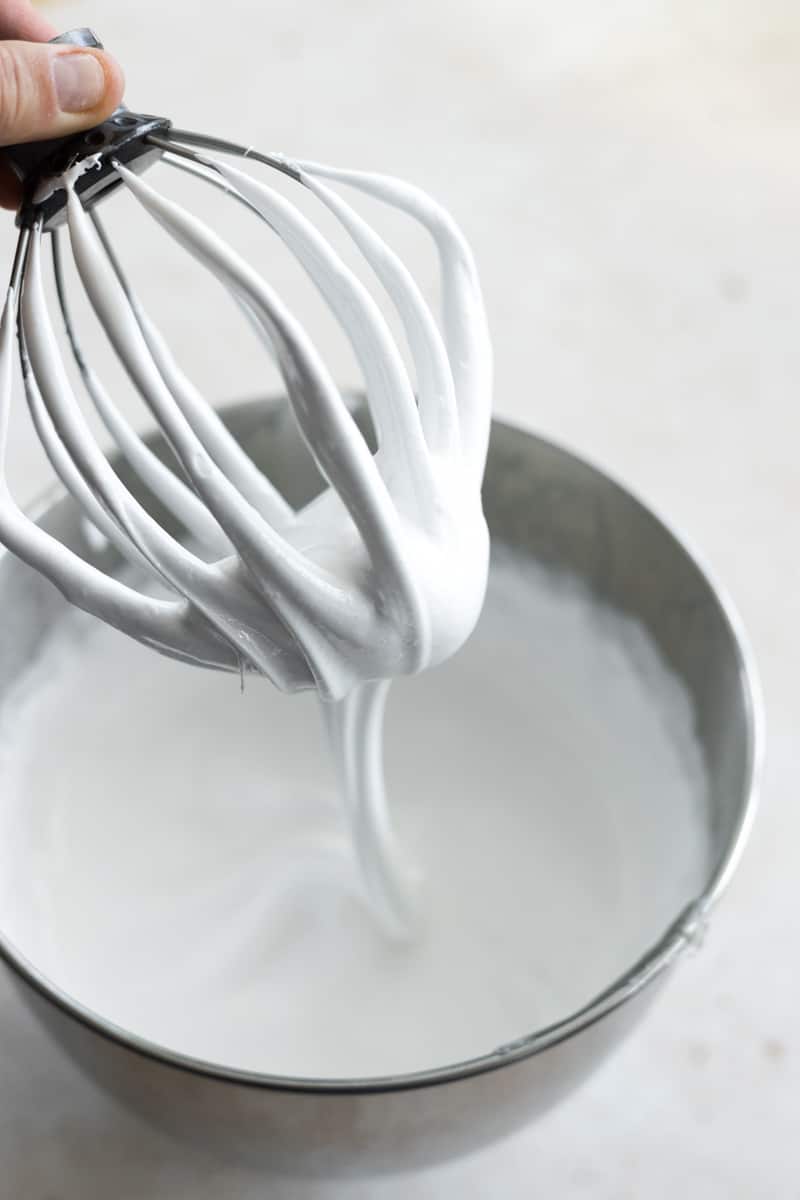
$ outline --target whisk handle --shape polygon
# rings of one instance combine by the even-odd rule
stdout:
[[[65,221],[66,194],[63,188],[51,190],[49,181],[83,159],[97,158],[97,167],[79,178],[75,186],[85,207],[91,207],[116,189],[121,180],[112,163],[113,158],[139,173],[161,157],[162,149],[147,142],[148,135],[167,132],[172,125],[168,119],[134,112],[121,104],[105,122],[74,135],[6,147],[2,153],[24,186],[25,197],[17,216],[17,224],[22,227],[30,226],[40,219],[46,232]],[[77,45],[103,49],[103,45],[92,31],[85,27],[71,30],[52,39],[52,43]]]

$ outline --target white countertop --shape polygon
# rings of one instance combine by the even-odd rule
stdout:
[[[118,0],[114,7],[71,2],[46,6],[62,28],[91,23],[127,65],[130,104],[173,116],[176,123],[347,165],[375,166],[413,177],[443,199],[461,219],[479,255],[497,349],[496,411],[571,445],[625,480],[689,535],[738,604],[754,645],[766,696],[769,736],[762,809],[748,851],[701,950],[683,965],[644,1026],[590,1083],[550,1116],[500,1147],[420,1176],[334,1188],[280,1182],[213,1162],[166,1142],[95,1094],[35,1029],[4,978],[0,982],[0,1194],[10,1200],[305,1199],[345,1194],[353,1200],[484,1198],[779,1200],[800,1198],[800,888],[800,768],[798,757],[800,442],[800,171],[796,149],[800,109],[800,12],[781,0],[595,4],[573,0],[555,6],[536,0],[271,0],[263,5]],[[174,311],[182,276],[134,233],[125,257],[144,262],[178,350],[196,350],[191,314]],[[23,416],[14,424],[12,480],[19,498],[31,498],[47,475]],[[204,366],[207,390],[221,398],[245,394],[252,384],[210,346]],[[11,265],[11,221],[0,232],[0,250]]]

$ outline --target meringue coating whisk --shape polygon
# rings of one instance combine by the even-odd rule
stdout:
[[[400,670],[412,673],[447,654],[464,636],[460,628],[436,629],[440,596],[430,596],[416,564],[429,556],[461,591],[483,584],[467,578],[460,562],[465,539],[483,538],[479,493],[489,423],[490,353],[477,276],[467,244],[445,211],[416,188],[384,177],[305,164],[170,127],[170,122],[120,109],[102,126],[59,145],[45,144],[34,171],[29,157],[38,146],[20,147],[28,182],[15,261],[2,323],[2,425],[7,428],[16,327],[27,401],[37,434],[57,475],[91,521],[124,558],[156,575],[176,595],[154,600],[81,560],[22,515],[2,484],[0,540],[54,583],[73,603],[163,653],[209,666],[262,673],[286,691],[314,685],[331,698],[344,695],[357,680],[383,677],[370,646],[390,642]],[[227,286],[272,346],[296,420],[330,488],[306,510],[296,514],[235,441],[217,414],[177,363],[132,292],[95,207],[120,186],[128,189],[155,220]],[[262,277],[210,228],[142,180],[139,173],[157,161],[189,171],[222,188],[268,225],[301,262],[345,330],[361,367],[379,449],[372,455],[307,333]],[[164,465],[131,428],[83,354],[67,306],[64,280],[65,232],[83,286],[107,336],[178,460],[180,475]],[[268,186],[209,152],[217,152],[281,172],[311,191],[339,220],[393,301],[402,322],[416,373],[416,395],[391,332],[366,288],[301,212]],[[341,182],[408,213],[430,231],[441,259],[444,332],[440,335],[417,286],[398,256],[324,180]],[[81,411],[63,363],[45,297],[42,263],[49,234],[60,312],[85,389],[123,457],[186,530],[186,539],[174,538],[134,499],[100,449]],[[311,521],[338,550],[322,564],[301,548]]]
[[[388,681],[439,662],[459,648],[475,626],[485,595],[489,546],[480,493],[490,422],[492,357],[480,287],[470,247],[448,213],[420,189],[394,178],[301,162],[172,127],[169,121],[120,108],[103,125],[72,138],[12,148],[8,156],[26,186],[17,249],[0,329],[0,541],[54,584],[71,603],[161,653],[192,664],[265,676],[285,692],[315,687],[324,704],[366,886],[390,924],[403,925],[403,902],[384,805],[379,732]],[[98,205],[125,188],[152,219],[223,283],[258,332],[280,370],[291,410],[328,488],[297,512],[257,467],[183,369],[136,297],[98,213]],[[377,444],[372,453],[311,337],[264,277],[215,230],[145,181],[141,173],[157,164],[189,173],[222,190],[288,248],[326,302],[354,351]],[[32,422],[50,463],[88,522],[141,574],[142,587],[86,561],[23,514],[8,491],[4,468],[14,363],[18,353]],[[131,426],[85,355],[68,305],[64,265],[68,253],[104,333],[171,450],[176,468],[172,470]],[[330,183],[345,185],[413,218],[433,239],[440,266],[441,326],[402,260]],[[397,312],[412,370],[368,288],[295,204],[230,159],[290,177],[336,219]],[[185,532],[175,537],[130,491],[98,443],[83,413],[61,354],[43,280],[48,239],[60,316],[83,387],[122,458]],[[91,32],[81,29],[61,39],[99,46]]]

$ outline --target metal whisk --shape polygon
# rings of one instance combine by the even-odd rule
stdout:
[[[14,502],[0,471],[0,541],[53,582],[72,603],[160,652],[202,666],[261,673],[286,691],[315,686],[328,699],[344,696],[358,683],[383,677],[388,655],[402,672],[414,672],[456,649],[471,630],[482,602],[488,543],[479,499],[490,412],[491,356],[477,273],[466,241],[445,211],[417,188],[385,177],[316,166],[172,127],[170,121],[120,108],[101,126],[71,138],[13,148],[8,154],[25,185],[17,249],[0,330],[0,453],[5,456],[16,342],[30,415],[52,467],[91,523],[130,562],[167,587],[165,598],[91,566],[23,515]],[[308,508],[296,513],[247,456],[178,363],[139,303],[120,265],[96,209],[123,188],[190,253],[222,280],[275,355],[297,423],[329,486]],[[141,173],[157,163],[188,172],[222,189],[279,237],[306,270],[340,323],[358,358],[379,450],[372,454],[307,332],[264,279],[212,229],[142,180]],[[115,352],[172,449],[178,470],[166,466],[130,426],[82,352],[65,291],[65,256],[71,251],[84,290]],[[431,233],[441,265],[442,326],[439,330],[415,281],[397,255],[325,180],[342,183],[408,213]],[[229,164],[232,157],[281,173],[310,190],[343,227],[397,310],[413,366],[412,373],[370,292],[297,208],[259,179]],[[125,460],[186,531],[175,538],[135,499],[96,442],[76,397],[57,343],[42,276],[48,237],[61,318],[86,392]],[[89,30],[78,30],[57,40],[100,46]]]

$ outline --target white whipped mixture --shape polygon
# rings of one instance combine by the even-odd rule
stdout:
[[[473,629],[484,599],[489,547],[480,494],[491,410],[491,350],[478,277],[470,249],[449,215],[423,192],[396,179],[281,160],[339,221],[395,307],[413,367],[411,373],[374,297],[311,223],[274,189],[224,162],[215,164],[216,177],[265,219],[265,246],[277,234],[307,272],[344,330],[359,363],[379,449],[373,456],[307,332],[261,275],[207,225],[121,166],[119,174],[146,211],[226,286],[265,336],[280,366],[298,426],[330,487],[300,513],[295,513],[243,453],[176,362],[135,299],[123,286],[73,188],[74,178],[93,164],[84,162],[66,175],[69,239],[81,280],[104,331],[175,452],[191,488],[162,468],[123,420],[98,377],[88,371],[86,384],[100,415],[145,483],[169,506],[204,553],[196,553],[160,526],[133,497],[103,456],[81,411],[59,352],[42,277],[42,234],[33,230],[19,311],[30,367],[25,385],[32,416],[54,468],[97,529],[169,592],[162,598],[107,577],[26,520],[0,482],[0,540],[53,581],[73,603],[149,646],[186,661],[263,674],[285,692],[315,687],[323,701],[365,894],[385,932],[402,937],[413,931],[416,908],[409,874],[400,861],[389,824],[381,768],[382,713],[389,681],[440,663],[460,647]],[[441,268],[441,329],[405,266],[372,228],[325,183],[326,177],[366,193],[418,221],[432,236]],[[0,332],[0,434],[7,418],[17,300],[10,292]]]
[[[174,1050],[245,1069],[319,1077],[357,1077],[425,1069],[488,1052],[584,1005],[647,949],[699,887],[703,876],[702,777],[686,698],[636,626],[594,608],[579,588],[501,557],[485,621],[466,652],[393,696],[387,756],[396,838],[385,800],[381,735],[389,681],[444,663],[470,637],[483,603],[490,550],[480,497],[491,406],[491,354],[478,278],[468,246],[448,215],[424,194],[399,181],[307,165],[291,167],[345,228],[395,306],[413,366],[411,374],[375,300],[307,219],[273,189],[221,163],[220,176],[294,253],[336,315],[360,363],[379,450],[372,455],[306,332],[257,271],[200,221],[121,168],[124,181],[148,213],[220,279],[259,328],[281,366],[294,416],[330,487],[296,514],[233,442],[116,274],[89,217],[69,190],[69,235],[80,277],[104,330],[165,434],[188,481],[167,473],[123,420],[99,378],[88,372],[88,392],[126,458],[183,525],[185,537],[173,537],[133,498],[94,442],[61,360],[43,289],[41,236],[34,232],[20,304],[30,410],[54,468],[92,523],[139,572],[142,582],[106,577],[25,519],[0,481],[0,539],[110,629],[73,619],[51,643],[4,713],[0,789],[0,926],[40,970],[102,1017]],[[415,218],[431,233],[441,265],[441,330],[402,262],[325,182],[326,177],[358,188]],[[17,298],[10,293],[0,332],[0,436],[7,420]],[[244,695],[228,673],[190,670],[178,659],[242,672]],[[281,691],[317,690],[328,731],[309,696],[282,697]]]
[[[187,669],[74,614],[0,713],[0,926],[23,953],[68,993],[116,1024],[174,1050],[250,1070],[332,1078],[429,1069],[486,1052],[576,1010],[631,965],[700,890],[707,867],[705,779],[688,697],[638,623],[595,604],[577,580],[549,573],[496,547],[485,612],[465,649],[443,666],[391,689],[386,737],[387,778],[399,840],[422,872],[424,925],[408,943],[388,940],[360,901],[325,738],[313,695],[282,696],[264,680],[247,678],[244,694],[228,674]]]

